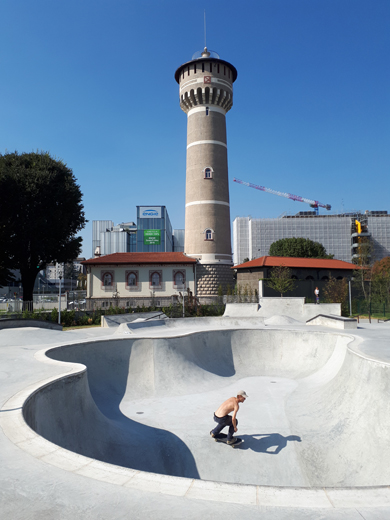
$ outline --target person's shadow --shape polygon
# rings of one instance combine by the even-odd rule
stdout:
[[[263,434],[245,435],[241,435],[240,438],[244,441],[239,448],[244,449],[250,449],[256,452],[261,453],[265,453],[275,455],[279,453],[282,449],[286,447],[288,442],[291,441],[301,442],[301,437],[294,435],[284,436],[275,432],[270,434]]]

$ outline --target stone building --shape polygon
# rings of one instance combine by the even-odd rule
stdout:
[[[234,284],[231,268],[233,264],[231,243],[226,126],[226,114],[233,106],[233,84],[237,77],[237,72],[234,66],[220,58],[216,53],[210,52],[205,48],[203,52],[195,54],[190,61],[182,65],[176,70],[175,78],[180,87],[180,107],[187,115],[186,201],[185,222],[185,240],[184,251],[188,256],[198,260],[197,273],[197,294],[201,298],[217,295],[219,285]]]

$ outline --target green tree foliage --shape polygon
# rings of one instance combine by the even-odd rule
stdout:
[[[357,257],[352,261],[360,267],[353,272],[354,284],[360,292],[364,299],[369,304],[372,299],[372,291],[373,269],[374,264],[373,259],[373,248],[372,243],[369,237],[361,237],[356,250]]]
[[[324,247],[321,243],[312,241],[313,240],[302,238],[284,238],[286,239],[281,239],[270,245],[269,256],[289,257],[310,258],[327,258],[332,259],[334,255],[328,255]]]
[[[79,271],[80,270],[76,269],[73,263],[74,262],[69,262],[64,265],[64,277],[65,279],[76,280],[78,279]]]
[[[21,274],[24,301],[31,301],[33,297],[33,288],[36,276],[49,262],[69,262],[80,254],[82,238],[75,235],[86,225],[82,202],[82,194],[72,171],[61,161],[53,159],[47,152],[18,154],[14,153],[0,154],[0,192],[1,196],[0,213],[1,246],[0,251],[0,265],[8,268],[19,269]]]
[[[373,266],[372,273],[372,296],[375,301],[379,303],[390,303],[390,256],[388,256],[379,261],[375,262]]]
[[[342,315],[344,316],[348,316],[348,284],[345,278],[338,280],[330,275],[329,279],[326,284],[323,290],[324,295],[326,303],[341,303]]]
[[[275,291],[280,293],[282,298],[284,293],[291,291],[295,288],[296,285],[294,280],[291,277],[292,271],[287,267],[283,265],[271,268],[270,279],[267,280],[266,285]]]

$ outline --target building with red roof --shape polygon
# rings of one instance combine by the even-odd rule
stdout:
[[[272,268],[280,266],[285,266],[291,269],[291,277],[297,280],[297,287],[293,293],[289,293],[289,296],[302,296],[313,297],[315,287],[318,287],[321,291],[331,276],[339,280],[346,279],[350,279],[354,270],[360,268],[354,264],[339,260],[329,259],[302,258],[288,257],[262,256],[253,260],[234,266],[237,278],[237,285],[243,288],[247,287],[254,291],[259,291],[259,296],[276,296],[276,293],[266,286],[263,280],[270,278]]]
[[[181,292],[189,290],[195,295],[196,265],[197,261],[181,252],[157,252],[153,253],[115,253],[94,258],[82,262],[87,271],[87,308],[111,306],[113,304],[123,307],[148,306],[152,305],[161,306],[169,305]]]

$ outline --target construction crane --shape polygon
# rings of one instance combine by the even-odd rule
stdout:
[[[307,203],[314,209],[316,214],[318,215],[319,207],[325,208],[327,211],[331,210],[331,205],[327,204],[323,204],[318,201],[313,200],[298,196],[288,193],[281,192],[268,188],[243,181],[239,179],[234,178],[233,181],[246,186],[262,191],[269,193],[287,198],[295,201]]]

